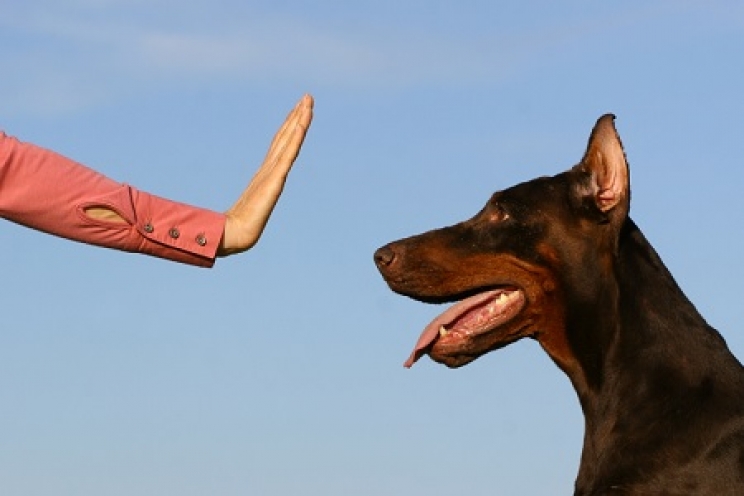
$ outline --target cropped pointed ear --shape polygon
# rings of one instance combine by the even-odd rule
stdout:
[[[591,134],[585,154],[581,161],[572,171],[575,175],[575,186],[574,193],[582,206],[592,208],[603,218],[615,224],[622,222],[628,214],[630,197],[629,170],[624,150],[619,136],[614,125],[615,115],[607,114],[598,119]]]

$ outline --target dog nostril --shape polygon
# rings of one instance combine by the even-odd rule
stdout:
[[[389,266],[395,260],[396,256],[394,250],[388,246],[384,246],[376,251],[374,255],[374,261],[378,267],[382,267]]]

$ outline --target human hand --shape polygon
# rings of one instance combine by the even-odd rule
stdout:
[[[300,150],[313,116],[313,98],[309,95],[304,95],[289,115],[273,139],[263,163],[237,201],[225,212],[226,222],[222,242],[217,252],[217,256],[226,256],[246,251],[257,243],[281,194],[289,172]]]

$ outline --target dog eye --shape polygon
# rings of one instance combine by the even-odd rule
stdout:
[[[499,204],[493,203],[491,206],[488,217],[489,221],[494,222],[502,222],[509,219],[509,215],[503,207]]]

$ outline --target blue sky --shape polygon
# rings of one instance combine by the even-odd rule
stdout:
[[[391,294],[372,265],[373,249],[391,240],[458,221],[474,214],[493,191],[539,175],[558,173],[579,161],[594,120],[603,113],[615,112],[631,167],[634,217],[691,298],[739,356],[744,356],[743,214],[738,202],[744,182],[744,6],[739,2],[441,1],[273,2],[132,0],[0,1],[0,43],[4,70],[0,82],[0,128],[22,139],[48,147],[149,192],[218,210],[226,210],[255,170],[284,115],[305,91],[316,97],[316,119],[269,228],[256,249],[203,270],[58,240],[5,222],[1,225],[4,321],[0,335],[0,477],[3,495],[258,495],[262,496],[483,495],[570,495],[582,441],[582,416],[569,382],[534,342],[520,342],[453,372],[424,358],[411,371],[401,367],[423,326],[441,309]]]

